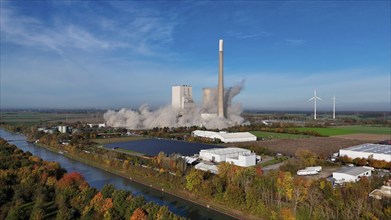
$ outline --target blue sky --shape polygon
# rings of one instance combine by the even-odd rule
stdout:
[[[100,1],[1,1],[1,108],[23,107],[28,108],[113,108],[128,107],[135,108],[146,103],[153,107],[164,106],[171,103],[171,86],[181,84],[193,85],[193,97],[197,103],[201,103],[202,88],[217,86],[218,50],[218,39],[224,39],[224,62],[225,86],[231,86],[245,80],[245,89],[233,100],[247,109],[274,110],[312,110],[312,103],[307,100],[312,97],[314,88],[322,99],[318,104],[320,110],[332,110],[332,96],[337,95],[337,109],[344,110],[390,110],[391,89],[390,62],[390,1],[184,1]]]

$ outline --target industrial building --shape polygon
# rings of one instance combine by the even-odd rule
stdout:
[[[188,85],[183,85],[179,86],[172,86],[172,105],[173,109],[178,109],[182,111],[194,108],[195,106],[195,104],[192,97],[192,87]]]
[[[216,148],[201,150],[199,154],[199,156],[202,160],[214,162],[226,162],[231,163],[235,165],[245,167],[254,166],[256,163],[256,154],[251,152],[250,150],[239,148],[233,147],[229,147],[231,148]]]
[[[360,178],[365,176],[367,177],[371,176],[372,172],[372,170],[375,168],[369,167],[364,166],[362,167],[344,167],[334,172],[333,173],[332,175],[334,179],[335,183],[340,184],[347,182],[357,182]]]
[[[201,137],[213,139],[218,139],[222,141],[220,142],[228,143],[243,142],[254,141],[258,140],[256,136],[248,132],[235,132],[231,133],[223,132],[217,132],[198,130],[192,131],[192,135],[196,137]]]
[[[57,127],[58,131],[61,133],[67,133],[68,131],[68,126],[61,125]]]
[[[211,173],[218,174],[218,168],[217,166],[213,164],[209,164],[201,162],[196,165],[195,164],[195,169],[205,171],[205,172],[210,171]]]
[[[99,123],[97,124],[86,124],[91,128],[95,127],[102,128],[106,127],[106,124],[104,123]]]
[[[377,160],[384,160],[388,162],[391,162],[391,145],[374,144],[366,143],[368,144],[363,144],[339,150],[339,157],[346,156],[353,159],[358,158],[371,158]]]

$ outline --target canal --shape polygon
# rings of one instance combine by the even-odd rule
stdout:
[[[57,153],[55,153],[46,149],[27,142],[25,135],[12,133],[0,128],[0,137],[15,145],[22,150],[31,152],[34,155],[40,157],[44,160],[49,161],[56,161],[69,172],[78,172],[82,174],[87,182],[92,186],[100,190],[106,184],[112,184],[118,189],[130,190],[134,196],[143,195],[146,201],[151,201],[161,205],[167,206],[169,210],[181,216],[191,219],[200,219],[204,220],[215,219],[234,219],[234,218],[196,204],[171,195],[137,183],[105,171],[71,159]]]

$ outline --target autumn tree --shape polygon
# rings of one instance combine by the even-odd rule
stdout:
[[[130,219],[131,220],[147,220],[148,218],[148,216],[146,212],[141,208],[137,208],[133,213]]]
[[[198,192],[200,186],[203,180],[203,172],[199,170],[192,168],[189,173],[190,174],[186,175],[186,188],[194,192]]]

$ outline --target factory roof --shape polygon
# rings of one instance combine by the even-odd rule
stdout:
[[[374,144],[368,143],[367,144],[363,144],[355,146],[349,147],[350,148],[340,149],[342,150],[346,150],[360,152],[372,153],[381,154],[391,155],[391,145]]]
[[[229,138],[243,138],[254,137],[256,136],[248,132],[237,132],[233,133],[220,133],[218,134],[224,138],[228,139]]]
[[[218,174],[218,167],[215,165],[211,165],[201,162],[199,163],[195,166],[195,170],[196,169],[204,171],[210,171],[211,173]]]
[[[252,138],[256,140],[256,136],[252,134],[249,132],[234,132],[230,133],[224,132],[203,131],[204,130],[196,130],[192,132],[194,133],[192,134],[199,136],[206,136],[211,138],[228,139],[237,139],[248,138]]]
[[[344,167],[334,172],[335,173],[343,173],[354,176],[357,176],[368,171],[370,171],[374,169],[370,167],[366,167],[364,166],[362,167]]]
[[[231,147],[227,148],[219,148],[205,149],[200,151],[203,152],[207,152],[220,155],[232,154],[239,153],[244,153],[251,152],[250,150],[241,148],[234,147]]]

